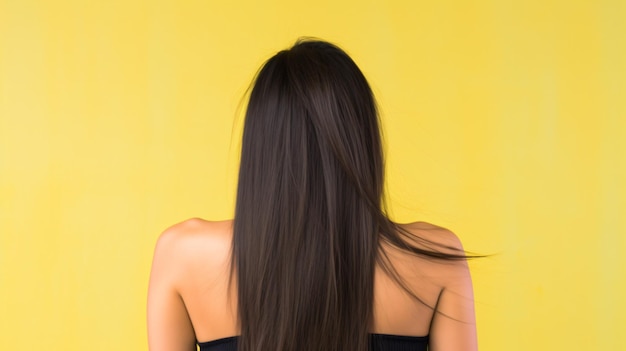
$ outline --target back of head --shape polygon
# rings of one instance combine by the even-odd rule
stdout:
[[[267,61],[257,75],[250,97],[245,119],[235,217],[233,249],[233,267],[237,275],[239,321],[241,330],[239,350],[366,350],[369,325],[372,317],[373,279],[380,226],[386,226],[381,209],[384,169],[378,118],[373,94],[364,76],[349,56],[335,45],[317,40],[299,40],[291,49],[280,51]]]
[[[304,41],[300,40],[290,49],[279,52],[265,63],[258,75],[251,93],[247,111],[244,130],[242,158],[249,155],[249,159],[242,159],[242,167],[254,162],[294,168],[306,166],[307,157],[319,157],[318,163],[326,176],[334,176],[331,171],[344,172],[359,192],[376,206],[382,191],[383,173],[382,154],[377,112],[372,92],[365,78],[357,66],[347,54],[335,45],[321,41]],[[280,172],[275,169],[265,175],[274,176]],[[329,186],[334,183],[327,179]],[[334,169],[335,164],[340,170]]]

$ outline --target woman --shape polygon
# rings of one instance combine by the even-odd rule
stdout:
[[[383,202],[383,157],[377,110],[372,92],[363,74],[345,52],[330,43],[316,40],[300,40],[290,49],[281,51],[266,62],[258,74],[251,92],[245,119],[236,205],[234,220],[216,222],[193,219],[172,226],[161,235],[156,245],[148,292],[148,333],[150,351],[195,350],[226,351],[426,350],[477,350],[472,284],[465,255],[458,238],[449,230],[424,222],[397,224],[386,217]]]

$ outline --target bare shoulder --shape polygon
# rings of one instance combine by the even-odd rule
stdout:
[[[435,304],[435,311],[430,326],[429,350],[477,350],[476,330],[473,289],[471,275],[466,259],[429,259],[415,258],[421,262],[415,265],[425,269],[430,281],[440,288]],[[414,241],[431,250],[463,256],[465,252],[459,236],[450,230],[430,223],[422,222],[416,222],[402,225],[404,229],[415,235]]]
[[[158,238],[155,248],[153,262],[153,266],[157,267],[176,278],[174,283],[178,285],[185,281],[199,269],[214,271],[216,266],[224,265],[230,254],[230,248],[232,237],[232,220],[218,221],[210,221],[198,218],[192,218],[171,226],[163,231]]]
[[[157,247],[162,246],[173,246],[184,251],[187,250],[194,250],[198,244],[204,244],[211,243],[217,245],[229,240],[229,233],[232,226],[232,220],[216,221],[210,221],[199,218],[192,218],[170,226],[159,236],[157,243]]]
[[[406,238],[410,244],[422,249],[456,255],[464,255],[465,253],[462,243],[458,235],[446,228],[427,222],[414,222],[399,225],[414,236]],[[459,283],[470,279],[467,260],[463,259],[450,260],[446,259],[437,259],[420,256],[415,256],[407,253],[405,260],[411,262],[412,271],[419,270],[423,275],[428,277],[431,282],[442,288],[449,288]]]
[[[214,279],[228,261],[230,244],[229,231],[230,223],[226,221],[216,222],[193,218],[171,226],[161,233],[156,243],[149,282],[147,305],[149,350],[195,350],[195,326],[191,311],[198,310],[195,296],[205,292],[200,284]]]
[[[459,237],[452,231],[448,229],[428,222],[419,221],[410,223],[402,224],[399,225],[414,235],[418,244],[428,249],[434,249],[445,253],[456,254],[463,253],[464,251],[462,243]]]

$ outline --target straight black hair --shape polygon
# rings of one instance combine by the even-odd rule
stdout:
[[[373,93],[365,77],[350,57],[337,46],[321,40],[301,39],[289,49],[278,52],[266,62],[258,73],[251,91],[245,117],[235,212],[231,276],[237,275],[238,321],[241,332],[238,351],[324,351],[367,350],[369,330],[373,316],[373,291],[374,271],[377,264],[415,298],[419,300],[396,273],[381,247],[383,241],[409,252],[438,259],[467,259],[462,250],[456,254],[417,247],[406,239],[416,237],[388,218],[383,202],[384,162],[378,113]]]

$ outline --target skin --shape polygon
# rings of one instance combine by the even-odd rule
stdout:
[[[193,218],[172,226],[161,234],[156,245],[149,282],[147,316],[149,350],[154,351],[196,351],[196,340],[203,342],[238,335],[236,279],[229,292],[228,279],[233,220],[221,221],[209,221]],[[374,293],[374,316],[370,331],[374,333],[416,336],[430,335],[429,351],[477,350],[477,342],[472,284],[469,270],[466,261],[440,261],[411,255],[384,244],[384,249],[401,276],[413,292],[428,305],[436,308],[439,313],[412,298],[380,269],[375,270]],[[448,230],[426,222],[416,222],[401,225],[420,237],[462,250],[461,242],[455,234]]]

